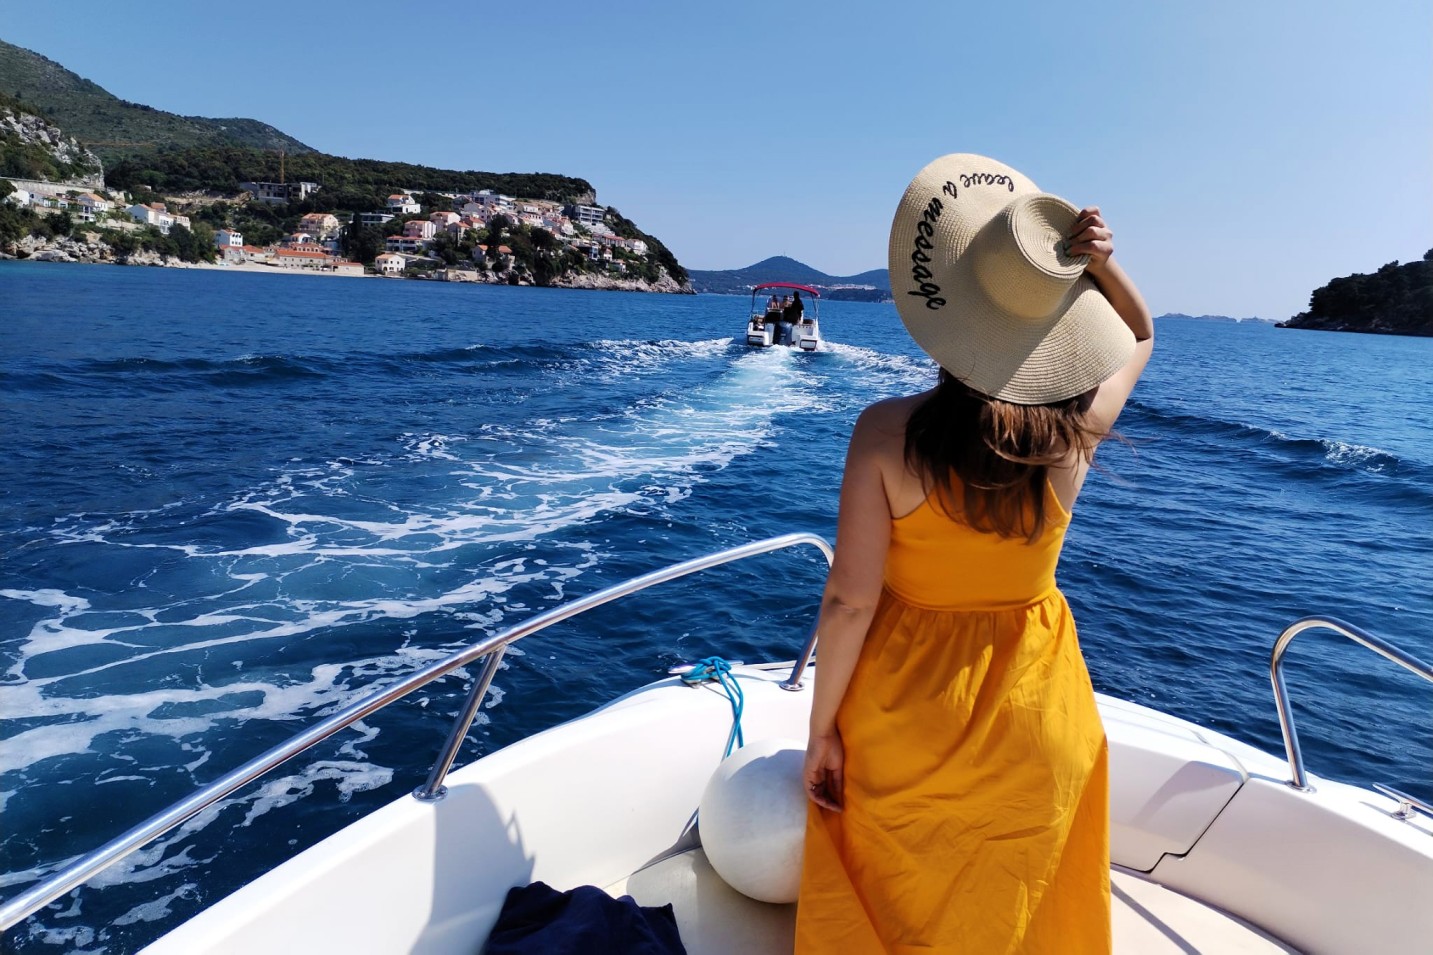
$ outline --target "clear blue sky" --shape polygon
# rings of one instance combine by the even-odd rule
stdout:
[[[1048,191],[1105,208],[1120,256],[1156,310],[1284,318],[1305,307],[1309,292],[1333,276],[1420,257],[1433,243],[1433,11],[1426,0],[1167,2],[721,2],[496,2],[233,4],[76,0],[7,5],[0,37],[39,52],[127,99],[185,114],[255,117],[331,154],[497,171],[545,171],[579,176],[694,268],[736,268],[781,253],[837,275],[885,266],[889,218],[907,182],[924,163],[946,151],[982,152],[1018,167]]]

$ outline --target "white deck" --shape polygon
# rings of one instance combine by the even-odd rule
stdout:
[[[446,798],[432,804],[406,798],[375,811],[201,913],[145,950],[150,955],[246,955],[258,951],[422,952],[426,955],[469,955],[481,947],[510,887],[541,880],[558,889],[595,884],[651,904],[674,903],[684,940],[692,953],[790,952],[793,910],[749,901],[722,884],[705,864],[693,822],[703,789],[719,760],[731,722],[730,703],[719,690],[666,681],[628,695],[601,710],[508,747],[451,774]],[[1099,702],[1111,748],[1111,859],[1116,868],[1114,925],[1117,951],[1135,953],[1304,952],[1334,955],[1425,951],[1433,932],[1433,820],[1394,820],[1392,799],[1314,776],[1315,791],[1301,794],[1286,786],[1283,761],[1230,738],[1144,707],[1102,697]],[[803,746],[810,695],[777,689],[782,670],[742,667],[746,739],[782,738]],[[1257,923],[1263,935],[1226,913]]]
[[[700,848],[694,848],[647,867],[606,888],[612,896],[630,895],[642,906],[673,905],[681,936],[689,955],[790,955],[793,945],[796,905],[774,905],[753,901],[729,888],[712,869]],[[1192,953],[1218,953],[1222,955],[1268,955],[1298,952],[1234,917],[1134,875],[1116,870],[1112,874],[1112,917],[1116,955],[1188,955]]]

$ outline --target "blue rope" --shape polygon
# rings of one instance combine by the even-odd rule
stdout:
[[[713,656],[695,662],[689,671],[681,675],[682,682],[692,685],[707,681],[714,681],[720,684],[727,696],[731,705],[733,717],[732,728],[728,737],[723,758],[731,755],[734,745],[738,748],[745,746],[741,723],[741,719],[744,707],[744,694],[732,672],[731,664],[721,657]]]

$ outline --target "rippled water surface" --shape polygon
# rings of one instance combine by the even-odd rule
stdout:
[[[0,668],[0,890],[8,896],[362,693],[557,603],[673,561],[793,529],[832,534],[845,438],[858,411],[874,399],[926,388],[935,377],[888,305],[826,302],[824,352],[750,351],[737,342],[747,302],[727,296],[682,297],[52,264],[0,263]],[[1161,320],[1155,359],[1079,503],[1060,572],[1099,689],[1169,711],[1278,751],[1266,658],[1279,628],[1305,613],[1333,613],[1433,659],[1433,340],[1276,330],[1265,324]],[[130,952],[261,872],[420,782],[463,695],[467,673],[417,693],[220,804],[5,936],[17,951]],[[514,649],[460,760],[466,761],[658,677],[670,662],[716,653],[748,660],[791,658],[809,625],[822,579],[819,557],[791,550],[690,578],[552,629]],[[1315,772],[1433,794],[1433,690],[1368,654],[1311,633],[1290,654],[1306,758]]]

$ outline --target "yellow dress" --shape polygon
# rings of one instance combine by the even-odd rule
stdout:
[[[836,720],[846,750],[844,813],[809,806],[795,948],[798,955],[864,955],[868,953],[1085,954],[1111,951],[1106,739],[1068,605],[1055,584],[1054,570],[1070,517],[1049,490],[1046,529],[1033,544],[976,531],[949,518],[933,499],[894,523],[881,600]]]

